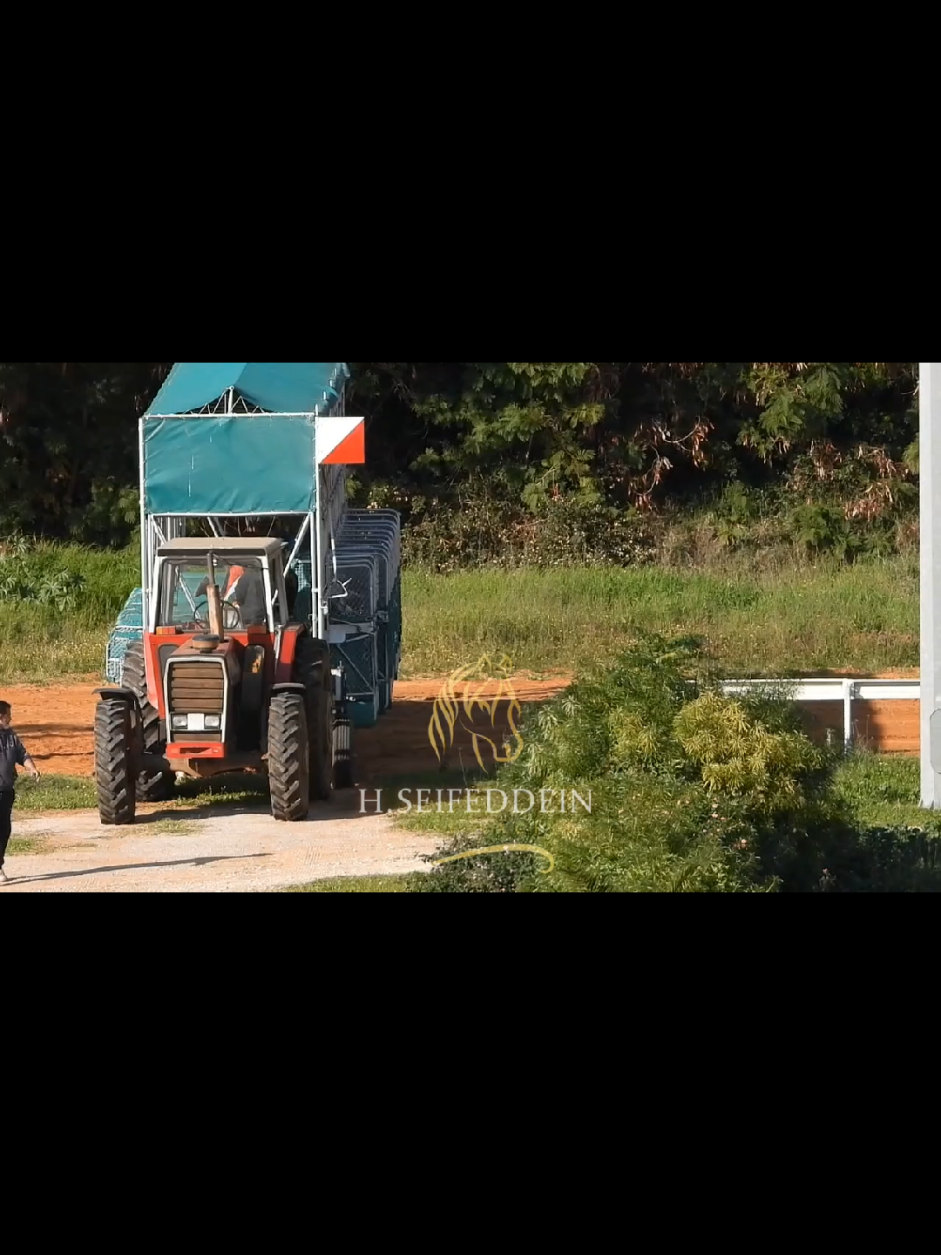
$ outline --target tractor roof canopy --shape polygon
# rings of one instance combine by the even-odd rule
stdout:
[[[338,390],[350,375],[346,363],[328,362],[324,363],[176,363],[144,417],[166,417],[187,415],[214,405],[232,388],[249,404],[272,414],[324,414],[332,411],[338,399]]]
[[[241,537],[205,537],[201,538],[181,538],[160,546],[157,552],[159,557],[199,558],[213,552],[220,555],[236,553],[271,558],[282,551],[285,543],[275,538]]]

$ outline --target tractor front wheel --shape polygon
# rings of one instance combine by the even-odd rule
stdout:
[[[148,696],[143,642],[135,641],[129,647],[125,656],[122,675],[122,685],[136,694],[141,714],[143,745],[145,753],[161,753],[160,728],[158,711],[151,704]],[[141,773],[137,776],[136,791],[137,800],[141,802],[160,802],[172,797],[174,790],[174,775],[170,773]]]
[[[136,811],[135,729],[131,707],[126,701],[115,699],[103,699],[98,704],[95,716],[95,760],[99,815],[102,824],[125,825],[134,823]]]
[[[309,813],[310,795],[310,770],[306,702],[303,694],[294,691],[275,694],[270,701],[268,723],[268,769],[272,814],[276,820],[294,822],[305,819]]]

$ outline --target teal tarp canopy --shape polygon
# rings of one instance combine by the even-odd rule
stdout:
[[[176,363],[146,415],[183,415],[211,404],[222,398],[229,388],[234,388],[248,402],[270,413],[290,414],[313,413],[316,408],[329,412],[334,406],[339,386],[349,375],[346,363]]]
[[[143,421],[145,511],[151,515],[183,515],[294,513],[316,510],[316,419],[254,416],[202,417],[198,419],[150,418]]]

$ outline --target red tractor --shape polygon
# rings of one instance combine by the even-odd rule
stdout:
[[[198,779],[241,770],[267,774],[273,817],[284,822],[305,819],[311,799],[328,799],[332,789],[353,785],[349,721],[344,717],[339,675],[331,669],[329,644],[312,636],[305,622],[292,621],[284,572],[284,544],[276,539],[223,537],[173,540],[158,548],[143,640],[132,642],[124,659],[121,688],[96,690],[100,696],[95,719],[96,771],[100,818],[105,825],[133,824],[137,801],[160,801],[170,796],[177,773]]]

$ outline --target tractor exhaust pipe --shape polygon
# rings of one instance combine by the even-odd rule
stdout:
[[[221,643],[225,640],[222,609],[221,593],[215,581],[214,556],[211,552],[208,556],[209,582],[207,593],[209,622],[211,634],[217,637]]]

